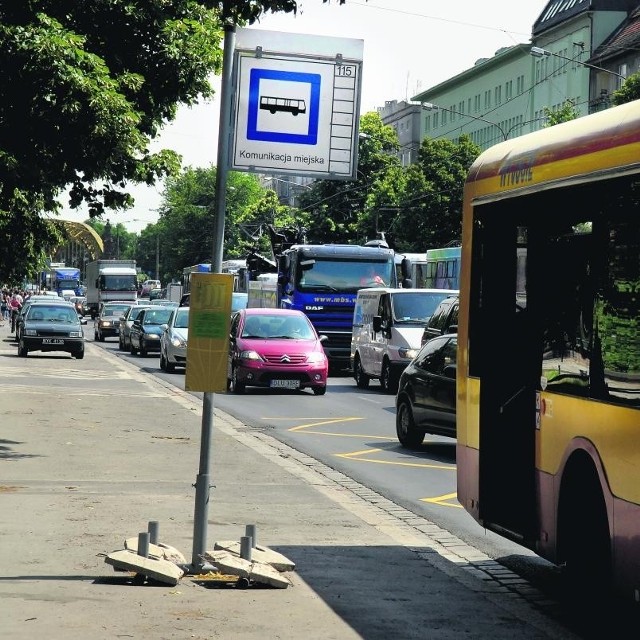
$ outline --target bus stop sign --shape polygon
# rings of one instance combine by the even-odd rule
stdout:
[[[309,176],[319,179],[356,179],[358,128],[363,42],[359,40],[282,33],[251,29],[238,29],[234,65],[235,110],[230,166],[233,170]]]

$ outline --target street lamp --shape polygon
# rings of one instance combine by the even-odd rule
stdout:
[[[626,80],[626,76],[624,75],[608,69],[572,58],[555,53],[539,47],[532,46],[530,50],[530,54],[535,57],[548,57],[552,56],[590,68],[610,74],[622,79],[623,81]]]

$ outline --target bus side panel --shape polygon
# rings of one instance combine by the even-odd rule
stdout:
[[[457,498],[459,502],[472,517],[481,524],[479,509],[479,487],[478,483],[479,473],[479,452],[477,448],[472,448],[463,444],[458,440],[456,447],[456,460],[458,469],[462,468],[466,469],[464,475],[458,474],[457,485]],[[459,434],[460,426],[460,422],[458,416],[457,428]]]

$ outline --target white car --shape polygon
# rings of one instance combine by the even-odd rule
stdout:
[[[160,368],[164,371],[170,372],[174,371],[177,366],[182,367],[186,367],[189,314],[189,307],[177,307],[173,311],[168,321],[167,326],[161,337],[160,348]]]

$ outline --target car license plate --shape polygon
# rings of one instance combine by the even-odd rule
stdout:
[[[51,338],[43,338],[42,341],[43,344],[64,344],[64,340],[63,339]]]
[[[270,383],[270,387],[275,388],[296,389],[300,387],[300,380],[289,380],[273,379]]]

